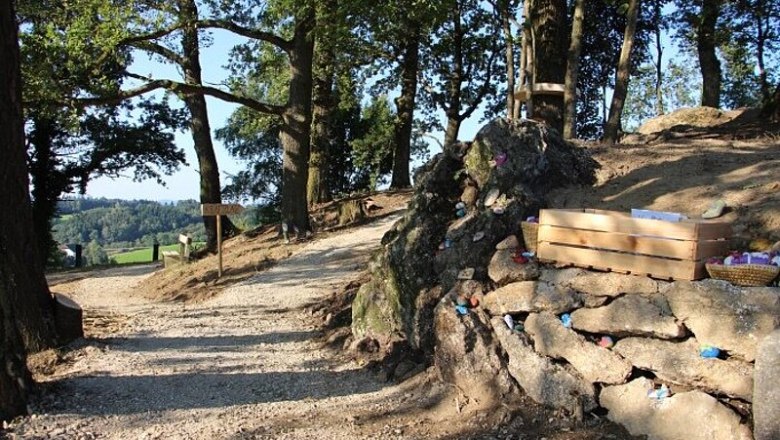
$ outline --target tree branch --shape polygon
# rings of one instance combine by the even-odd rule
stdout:
[[[462,121],[470,117],[484,99],[490,88],[492,76],[492,72],[496,55],[496,51],[492,51],[488,62],[488,66],[484,81],[475,99],[462,115],[460,116],[460,120]]]
[[[140,41],[129,44],[138,49],[153,53],[159,55],[176,64],[181,65],[185,62],[183,59],[178,53],[159,44],[148,41]]]
[[[108,97],[78,98],[72,98],[64,102],[58,102],[54,104],[64,104],[76,108],[81,108],[91,106],[115,105],[125,100],[140,96],[155,90],[164,89],[175,93],[208,95],[225,101],[240,104],[262,113],[280,115],[285,111],[286,107],[264,103],[250,98],[244,97],[212,87],[178,82],[170,80],[152,80],[136,88],[121,91],[116,95]],[[137,78],[144,78],[137,75],[128,75]]]
[[[139,42],[155,40],[164,36],[166,36],[182,28],[184,24],[178,23],[173,26],[169,28],[161,29],[157,31],[146,34],[141,34],[126,38],[119,42],[119,46],[126,45],[134,45]]]
[[[224,20],[206,19],[197,21],[197,26],[202,29],[211,28],[218,28],[227,30],[234,33],[245,37],[264,41],[276,46],[286,52],[289,53],[293,48],[292,42],[284,39],[272,33],[243,27],[236,24],[230,21]]]

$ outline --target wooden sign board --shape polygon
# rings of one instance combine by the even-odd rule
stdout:
[[[239,204],[201,204],[201,212],[203,216],[218,216],[223,215],[238,214],[244,211],[244,207]]]
[[[201,204],[201,212],[203,216],[216,216],[217,247],[218,253],[218,277],[221,278],[223,270],[222,259],[222,237],[221,216],[225,215],[241,213],[244,209],[240,204]]]

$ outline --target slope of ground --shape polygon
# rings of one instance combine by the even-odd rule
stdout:
[[[224,241],[223,246],[223,277],[218,278],[218,261],[216,255],[207,255],[190,264],[172,267],[167,270],[157,272],[139,285],[139,290],[150,299],[193,301],[201,301],[212,297],[220,292],[226,287],[250,278],[273,266],[278,262],[297,253],[307,245],[308,241],[295,241],[287,244],[279,233],[279,225],[268,225]],[[323,204],[314,207],[312,216],[314,225],[317,229],[316,238],[328,237],[340,233],[344,228],[352,227],[361,222],[339,225],[341,207],[351,202],[365,203],[371,199],[372,207],[368,211],[366,221],[384,217],[406,207],[410,195],[410,191],[396,191],[349,198]]]
[[[70,294],[85,307],[87,339],[63,351],[58,362],[36,376],[48,391],[33,407],[34,415],[13,422],[5,433],[6,438],[45,439],[367,439],[371,438],[442,439],[546,438],[563,440],[628,438],[621,429],[592,417],[586,425],[576,427],[558,413],[546,411],[530,403],[518,413],[503,408],[490,412],[470,412],[471,403],[436,380],[430,369],[401,384],[388,383],[365,366],[361,359],[346,359],[327,349],[318,340],[321,322],[310,313],[311,306],[328,298],[330,292],[358,276],[383,234],[397,218],[397,214],[348,231],[306,244],[293,256],[268,269],[224,290],[220,296],[198,302],[160,302],[138,294],[138,285],[151,276],[154,266],[139,266],[111,269],[94,273],[90,278],[60,284],[53,289]]]
[[[772,242],[780,240],[780,131],[776,125],[765,124],[760,128],[760,122],[749,118],[741,125],[728,125],[739,120],[739,116],[728,123],[708,128],[685,128],[657,133],[649,139],[630,135],[624,143],[609,147],[594,144],[586,145],[601,165],[596,186],[585,188],[579,187],[562,189],[554,193],[550,205],[557,208],[592,208],[627,211],[634,207],[682,213],[692,218],[698,218],[714,200],[723,199],[728,206],[723,219],[733,222],[735,234],[734,247],[743,248],[754,239],[765,239]]]

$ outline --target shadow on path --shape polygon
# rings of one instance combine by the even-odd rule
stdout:
[[[63,380],[57,383],[62,387],[62,394],[71,396],[55,405],[49,411],[54,414],[60,411],[88,415],[118,415],[170,410],[216,408],[240,405],[316,399],[369,393],[380,390],[383,385],[371,377],[368,372],[351,370],[338,372],[325,371],[245,373],[193,373],[112,377],[102,376],[90,376]],[[74,389],[83,395],[71,395],[70,385],[74,385]],[[78,399],[82,405],[74,405],[69,399]]]

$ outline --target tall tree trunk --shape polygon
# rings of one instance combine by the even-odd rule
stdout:
[[[618,141],[618,136],[621,126],[622,113],[628,88],[630,73],[630,59],[636,27],[639,5],[639,0],[630,0],[627,15],[626,26],[618,66],[614,91],[610,107],[609,117],[605,129],[604,141],[608,144],[613,144]]]
[[[524,44],[523,55],[525,62],[525,67],[523,71],[525,74],[525,80],[520,83],[527,91],[525,98],[526,113],[526,117],[530,119],[534,116],[533,99],[532,91],[536,72],[535,68],[536,44],[532,26],[526,24],[523,28],[523,38]],[[524,12],[523,10],[524,23],[528,24],[531,23],[531,19],[533,7],[533,0],[524,0]]]
[[[32,202],[33,229],[36,236],[39,257],[41,265],[45,267],[49,253],[53,250],[55,243],[51,229],[51,223],[56,213],[59,196],[67,189],[67,183],[60,172],[56,168],[52,144],[55,134],[54,122],[48,117],[38,114],[31,115],[32,123],[29,140],[32,147],[29,170],[32,186],[31,190]]]
[[[448,81],[448,89],[449,101],[444,109],[447,117],[447,123],[444,136],[444,147],[456,143],[462,119],[460,113],[464,63],[463,56],[463,43],[464,33],[461,18],[462,11],[460,2],[456,1],[453,5],[452,17],[453,23],[452,45],[453,61],[453,66]]]
[[[41,163],[41,170],[35,170],[37,175],[46,174],[38,188],[41,201],[38,216],[33,216],[29,194],[27,159],[23,137],[20,91],[22,85],[15,76],[12,64],[18,69],[18,49],[16,45],[16,31],[14,27],[13,42],[3,43],[2,70],[1,86],[4,99],[0,111],[3,138],[0,144],[0,185],[2,197],[0,204],[0,258],[3,258],[0,269],[4,276],[0,279],[0,294],[10,301],[4,313],[15,318],[17,325],[13,332],[18,331],[27,352],[32,353],[55,346],[56,338],[52,297],[49,291],[44,274],[45,255],[40,254],[50,243],[43,237],[35,236],[35,225],[50,234],[49,222],[51,218],[46,212],[55,210],[57,192],[52,203],[48,185],[53,174]],[[46,138],[41,141],[43,149],[51,146],[52,128],[49,122],[42,122],[40,135]],[[42,162],[50,161],[52,153],[50,149],[42,153]],[[3,38],[12,38],[5,34],[10,30],[3,28]],[[12,15],[11,24],[15,21]]]
[[[765,59],[764,55],[767,37],[766,33],[769,29],[769,18],[771,14],[766,9],[765,3],[761,0],[756,3],[756,10],[755,17],[757,32],[756,38],[757,60],[757,65],[759,72],[759,79],[761,87],[762,97],[762,102],[768,102],[771,98],[771,92],[767,72],[765,68]],[[766,25],[764,22],[766,19]]]
[[[403,189],[411,186],[410,171],[410,160],[411,138],[417,88],[417,76],[419,65],[420,30],[418,24],[412,23],[408,28],[409,32],[403,44],[403,58],[401,62],[401,94],[395,101],[397,113],[395,128],[395,144],[394,159],[391,185],[391,189]]]
[[[663,19],[661,9],[661,0],[655,0],[654,9],[654,26],[657,57],[655,64],[656,81],[655,84],[656,108],[656,115],[659,116],[665,114],[664,106],[662,84],[663,86],[663,47],[661,39],[661,20]]]
[[[507,80],[507,95],[506,100],[507,112],[507,116],[510,120],[515,118],[515,100],[514,96],[515,90],[515,70],[514,47],[514,42],[510,20],[510,4],[509,0],[504,0],[500,2],[501,6],[501,12],[502,30],[504,34],[505,42],[505,56]]]
[[[283,149],[282,204],[281,208],[283,221],[297,230],[298,237],[303,236],[311,230],[308,213],[307,192],[308,168],[310,149],[312,94],[312,72],[314,45],[313,32],[315,25],[315,14],[310,6],[296,19],[293,46],[289,53],[291,77],[288,102],[282,117],[284,122],[280,132],[280,139]]]
[[[531,20],[535,43],[535,68],[534,83],[547,83],[564,84],[566,67],[567,43],[568,39],[566,21],[566,0],[535,0],[531,12]],[[533,97],[533,109],[534,117],[540,118],[553,128],[561,132],[563,131],[563,96],[558,95],[536,94]]]
[[[15,310],[20,308],[15,302],[20,300],[36,305],[35,287],[46,286],[43,274],[34,256],[36,247],[33,242],[30,203],[28,194],[23,125],[18,39],[13,1],[5,1],[0,4],[0,70],[0,153],[3,159],[0,163],[0,202],[3,207],[0,212],[0,420],[8,420],[26,411],[30,377],[25,364],[24,347],[16,326],[19,316],[15,316]],[[32,260],[25,260],[31,256],[26,254],[31,250],[33,254]],[[28,295],[20,295],[20,290]]]
[[[697,48],[703,82],[701,105],[718,108],[720,103],[721,71],[720,63],[716,55],[717,40],[716,37],[716,27],[722,0],[703,0],[701,15],[697,29]]]
[[[191,115],[190,127],[194,146],[199,165],[200,181],[200,203],[222,203],[219,170],[212,139],[206,101],[204,94],[187,94],[183,99]],[[189,84],[202,85],[202,72],[200,60],[198,32],[196,24],[198,17],[197,6],[193,0],[185,0],[180,4],[181,20],[184,24],[182,31],[183,69],[185,83]],[[216,225],[216,216],[203,216],[207,237],[207,248],[212,251],[216,251],[217,244]],[[223,236],[230,236],[234,234],[236,228],[227,217],[223,217],[221,221]]]
[[[565,79],[564,100],[564,127],[563,134],[565,139],[573,139],[576,135],[576,90],[580,56],[585,4],[585,0],[576,0],[574,10],[570,45],[567,54],[567,62]]]
[[[332,45],[323,41],[324,36],[320,36],[315,43],[313,85],[312,116],[311,151],[309,162],[307,195],[309,204],[321,203],[331,201],[331,189],[329,185],[328,176],[330,168],[329,157],[329,146],[332,140],[331,120],[336,102],[333,95],[334,62],[335,58]]]

